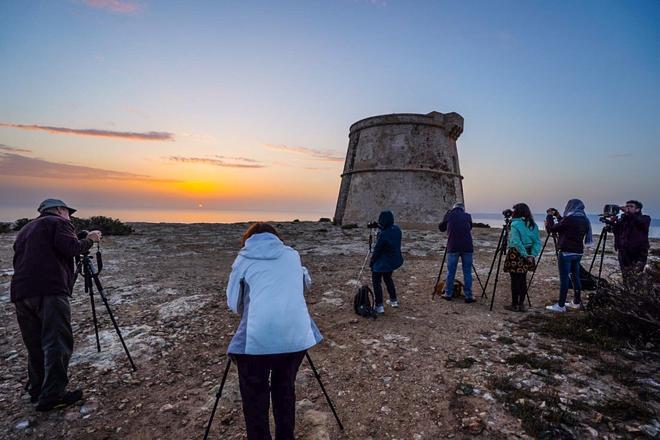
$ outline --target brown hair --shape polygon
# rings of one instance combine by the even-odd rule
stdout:
[[[262,233],[270,233],[280,238],[279,234],[274,227],[267,223],[262,222],[258,222],[249,226],[242,236],[241,245],[242,247],[245,246],[245,243],[252,235]]]

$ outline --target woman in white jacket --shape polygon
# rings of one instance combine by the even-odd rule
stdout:
[[[268,412],[271,393],[276,430],[276,440],[294,439],[295,415],[295,379],[306,350],[321,341],[322,337],[308,311],[304,296],[304,288],[311,286],[311,279],[306,268],[302,266],[298,252],[283,243],[274,227],[265,223],[255,223],[249,227],[243,236],[243,246],[233,264],[227,288],[227,304],[234,312],[241,315],[240,324],[227,350],[237,364],[246,427],[249,440],[271,439]]]

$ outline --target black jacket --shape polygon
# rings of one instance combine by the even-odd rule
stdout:
[[[87,238],[79,240],[75,234],[73,224],[69,221],[59,216],[51,214],[43,214],[23,227],[18,234],[13,247],[15,252],[13,260],[14,274],[11,281],[10,296],[12,302],[31,297],[54,295],[71,295],[74,272],[74,256],[87,251],[92,247],[93,242]]]
[[[466,213],[463,208],[454,208],[445,215],[443,221],[439,225],[439,230],[443,232],[447,231],[447,253],[473,253],[473,243],[471,234],[472,224],[472,220],[470,214]]]
[[[632,215],[624,214],[617,222],[613,224],[612,228],[615,238],[615,249],[629,251],[641,251],[649,249],[649,231],[651,220],[650,216],[644,215],[640,212]]]
[[[546,231],[549,233],[558,233],[558,245],[559,251],[582,254],[584,251],[584,240],[589,228],[589,221],[586,217],[580,216],[559,217],[556,224],[550,221],[546,221]]]

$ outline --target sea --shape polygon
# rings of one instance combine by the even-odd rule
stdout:
[[[332,212],[322,211],[263,211],[231,210],[216,210],[203,208],[195,209],[141,209],[91,208],[80,207],[79,212],[83,218],[100,215],[116,218],[126,222],[175,223],[230,223],[260,221],[291,221],[297,219],[303,221],[317,221],[321,218],[332,218]],[[28,208],[11,208],[1,207],[0,212],[0,222],[12,222],[20,218],[32,218],[36,216],[35,210]],[[487,224],[492,227],[501,228],[504,219],[501,213],[472,213],[473,221]],[[660,238],[660,220],[653,217],[649,234],[650,238]],[[600,234],[603,225],[599,220],[598,215],[588,215],[592,225],[593,234]],[[545,214],[533,214],[538,223],[542,223],[545,218]]]

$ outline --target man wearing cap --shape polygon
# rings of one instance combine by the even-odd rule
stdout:
[[[472,225],[471,215],[465,212],[465,207],[463,203],[455,203],[450,211],[446,213],[442,222],[439,226],[439,230],[448,234],[446,247],[447,257],[447,273],[445,285],[445,293],[442,297],[446,300],[451,300],[453,296],[454,282],[459,259],[460,257],[463,272],[464,294],[466,303],[471,303],[475,302],[472,295],[472,275],[473,245],[471,233]]]
[[[28,354],[29,392],[33,403],[38,402],[37,411],[46,411],[73,404],[82,398],[82,390],[67,392],[69,360],[73,350],[73,338],[69,300],[74,283],[74,257],[89,250],[93,244],[101,239],[101,231],[91,231],[84,240],[77,238],[69,215],[76,211],[60,200],[48,199],[42,202],[37,210],[41,215],[23,227],[15,238],[13,263],[14,273],[11,282],[10,297],[16,308],[17,319]]]

